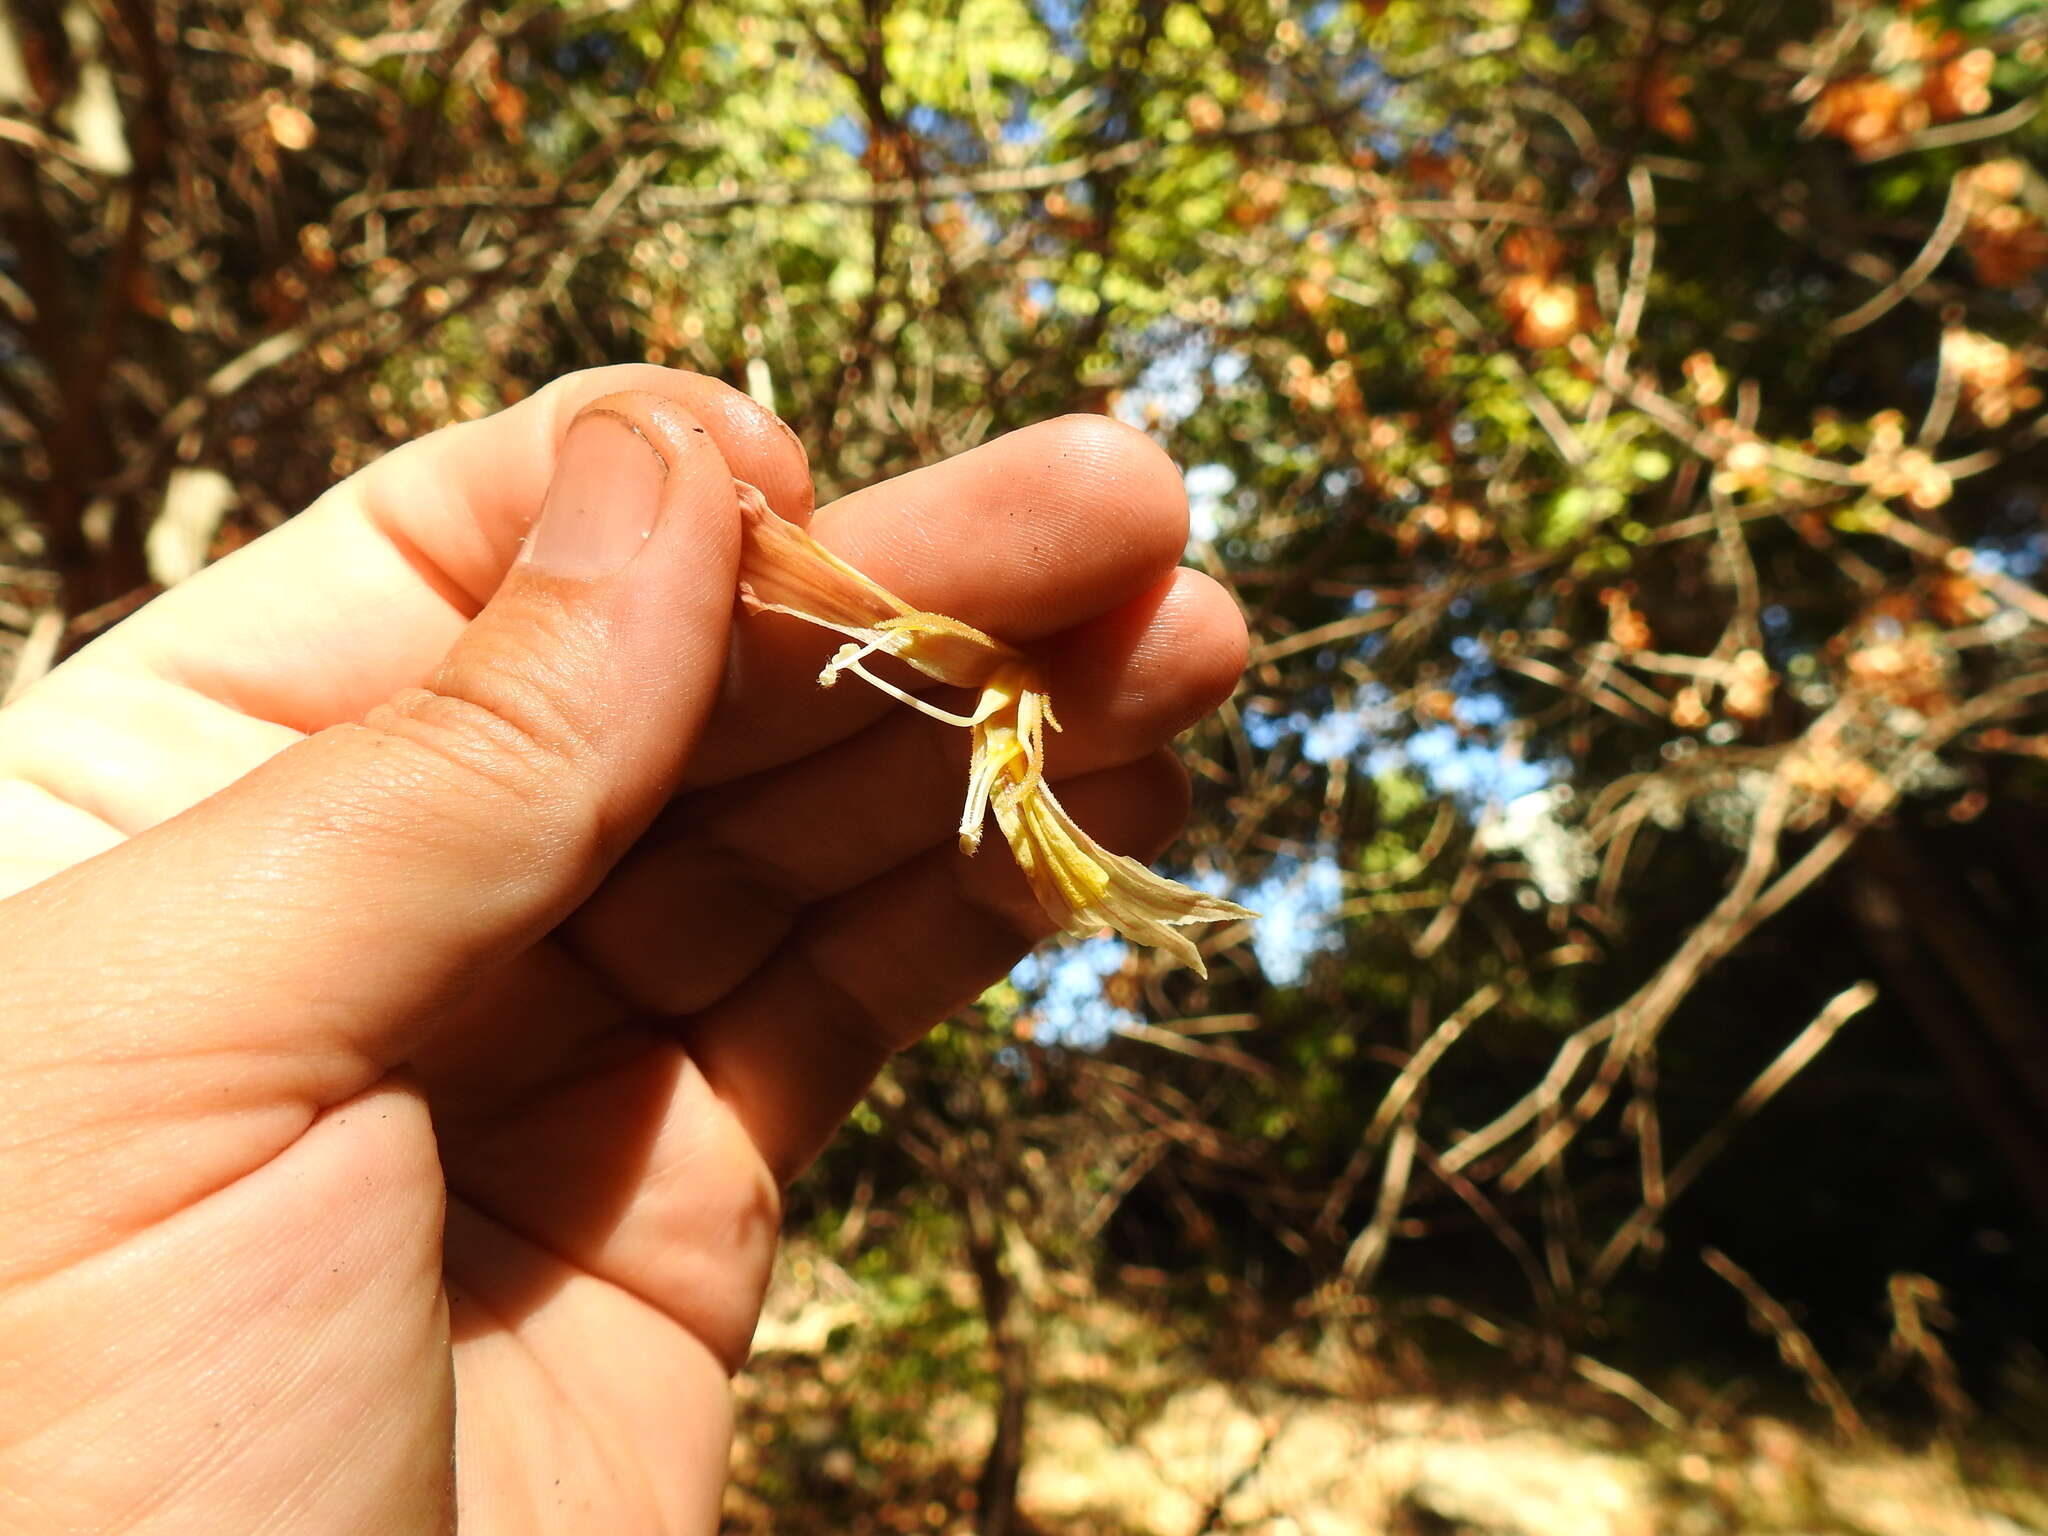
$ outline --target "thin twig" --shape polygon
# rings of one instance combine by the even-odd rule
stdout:
[[[1816,1401],[1827,1410],[1839,1436],[1846,1441],[1861,1439],[1866,1429],[1842,1385],[1788,1310],[1774,1298],[1743,1268],[1718,1249],[1708,1248],[1702,1252],[1703,1261],[1742,1295],[1759,1330],[1769,1333],[1777,1344],[1780,1357],[1801,1376]]]
[[[1844,1024],[1870,1006],[1879,995],[1875,984],[1859,982],[1836,995],[1754,1080],[1718,1123],[1708,1130],[1667,1175],[1662,1200],[1645,1199],[1642,1205],[1623,1223],[1587,1272],[1587,1284],[1596,1289],[1604,1286],[1655,1227],[1672,1204],[1725,1147],[1734,1134],[1820,1053]]]
[[[1628,183],[1634,214],[1634,228],[1628,282],[1616,317],[1614,338],[1600,372],[1601,385],[1587,408],[1584,428],[1589,435],[1596,434],[1606,421],[1618,391],[1626,387],[1628,358],[1635,344],[1647,301],[1656,253],[1656,206],[1654,184],[1649,171],[1639,162],[1630,168]]]
[[[1969,200],[1963,176],[1952,178],[1945,207],[1935,227],[1919,254],[1907,268],[1865,303],[1830,323],[1830,333],[1837,336],[1847,335],[1864,328],[1881,318],[1923,284],[1934,273],[1962,233],[1967,221]]]
[[[1584,1354],[1573,1354],[1567,1362],[1573,1371],[1591,1384],[1630,1403],[1667,1430],[1683,1429],[1687,1421],[1679,1411],[1628,1374]],[[1482,1343],[1504,1349],[1527,1343],[1527,1332],[1499,1324],[1444,1296],[1424,1297],[1419,1306],[1426,1313],[1454,1324]]]
[[[1928,408],[1917,436],[1917,444],[1926,451],[1933,451],[1949,433],[1962,392],[1962,370],[1957,366],[1958,344],[1966,334],[1959,328],[1952,326],[1943,331],[1937,354],[1937,377]]]
[[[62,608],[46,607],[36,614],[14,658],[14,663],[4,694],[0,694],[0,703],[10,702],[47,674],[54,660],[65,631],[65,617]]]
[[[1778,845],[1792,793],[1789,756],[1760,802],[1742,866],[1732,887],[1654,977],[1614,1014],[1616,1024],[1603,1065],[1569,1113],[1558,1118],[1500,1178],[1503,1189],[1516,1190],[1564,1149],[1603,1107],[1629,1058],[1650,1042],[1707,969],[1725,955],[1749,929],[1745,919],[1777,861]]]
[[[2048,595],[2000,571],[1979,565],[1968,550],[1936,533],[1881,508],[1867,511],[1863,519],[1871,531],[1948,569],[1968,571],[1974,581],[2037,624],[2048,625]]]
[[[1342,1275],[1360,1291],[1369,1287],[1385,1257],[1396,1220],[1405,1201],[1412,1175],[1417,1142],[1416,1107],[1411,1101],[1389,1147],[1374,1216],[1346,1253],[1342,1266]]]
[[[1555,1292],[1540,1262],[1526,1240],[1504,1217],[1497,1206],[1474,1182],[1455,1170],[1448,1168],[1426,1143],[1418,1141],[1417,1152],[1427,1171],[1462,1201],[1512,1256],[1522,1271],[1540,1310],[1548,1314],[1557,1303]]]
[[[1440,1022],[1409,1059],[1386,1092],[1375,1115],[1361,1137],[1360,1144],[1326,1198],[1318,1225],[1333,1226],[1387,1133],[1406,1110],[1427,1074],[1473,1022],[1490,1010],[1500,1000],[1501,988],[1490,984],[1479,989],[1456,1010]]]
[[[1859,153],[1858,158],[1866,165],[1910,154],[1953,147],[2010,134],[2030,122],[2040,111],[2040,100],[2030,97],[2002,113],[1928,128],[1907,136],[1884,140]]]

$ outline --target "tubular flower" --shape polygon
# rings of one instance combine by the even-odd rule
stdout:
[[[754,487],[738,482],[743,525],[739,594],[747,610],[791,615],[850,637],[820,675],[824,687],[848,671],[929,716],[971,731],[972,755],[959,839],[964,853],[976,853],[991,809],[1043,910],[1063,931],[1081,937],[1107,927],[1136,943],[1161,948],[1206,977],[1202,955],[1180,926],[1255,916],[1245,908],[1159,876],[1137,861],[1101,848],[1062,807],[1044,776],[1044,731],[1059,729],[1040,673],[1020,652],[955,619],[912,608],[774,513]],[[862,662],[874,653],[892,656],[942,683],[979,692],[972,714],[949,713],[869,672]]]

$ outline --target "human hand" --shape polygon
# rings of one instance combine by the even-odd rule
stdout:
[[[966,737],[863,689],[814,686],[837,638],[789,619],[734,617],[737,476],[793,521],[810,520],[809,474],[793,437],[747,398],[704,378],[633,366],[571,376],[501,415],[408,444],[337,488],[300,517],[152,603],[0,713],[0,894],[0,1033],[0,1529],[28,1532],[708,1532],[716,1529],[730,1423],[728,1376],[744,1360],[777,1236],[780,1187],[814,1156],[886,1058],[1006,969],[1050,925],[1000,848],[967,860],[955,846]],[[1034,427],[823,509],[812,531],[892,590],[1045,656],[1067,728],[1049,763],[1062,797],[1108,846],[1155,854],[1185,814],[1185,780],[1161,744],[1225,697],[1243,663],[1243,625],[1221,588],[1176,566],[1186,507],[1173,467],[1141,435],[1094,417]]]

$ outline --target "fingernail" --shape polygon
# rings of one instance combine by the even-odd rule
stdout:
[[[520,556],[520,562],[546,574],[589,579],[620,571],[648,539],[660,512],[668,466],[650,442],[623,417],[607,411],[591,411],[577,418],[566,437],[539,516]]]

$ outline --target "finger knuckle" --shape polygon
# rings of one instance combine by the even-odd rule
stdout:
[[[509,685],[485,692],[424,687],[398,695],[363,721],[365,727],[401,745],[419,759],[450,815],[475,818],[505,838],[524,838],[558,847],[579,847],[601,840],[600,800],[584,760],[586,749],[576,732],[532,688]]]

